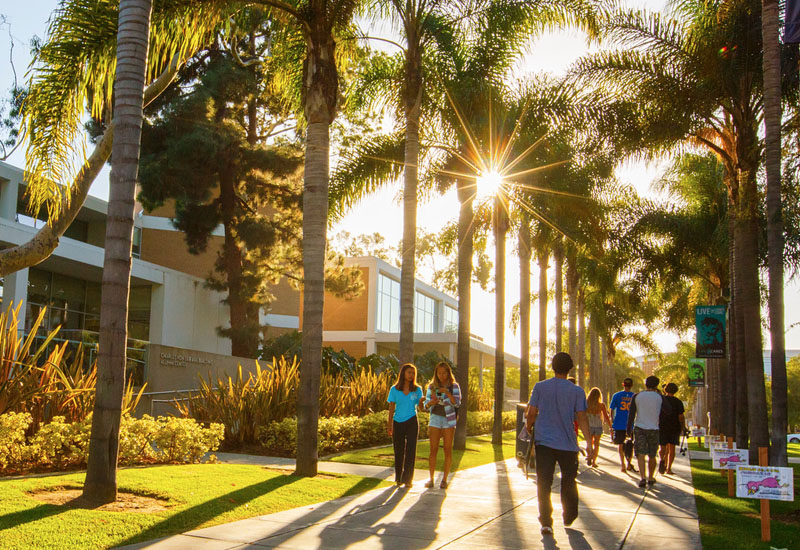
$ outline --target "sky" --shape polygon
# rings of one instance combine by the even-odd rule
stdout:
[[[23,80],[30,59],[29,50],[31,36],[44,37],[51,12],[59,3],[55,0],[28,0],[24,2],[4,2],[0,14],[5,17],[5,23],[0,25],[0,91],[4,98],[13,81],[12,58],[19,80]],[[399,182],[360,202],[343,220],[330,230],[331,237],[340,231],[347,231],[354,235],[374,233],[377,227],[388,243],[393,245],[401,240],[402,228],[401,188]],[[516,78],[530,72],[545,71],[556,75],[562,74],[573,61],[598,46],[589,46],[584,36],[576,31],[549,32],[530,42],[514,69]],[[455,191],[419,204],[417,226],[429,232],[435,232],[458,217],[458,204]],[[666,160],[649,164],[634,162],[623,163],[615,173],[619,179],[634,186],[640,195],[656,196],[650,187],[653,180],[658,178],[668,164]],[[484,312],[494,312],[494,295],[474,287],[472,301],[472,332],[482,337],[487,344],[494,345],[494,315]],[[508,321],[512,307],[519,302],[519,264],[513,253],[514,243],[508,242],[506,308]],[[792,280],[786,286],[786,327],[800,322],[800,284]],[[103,199],[108,197],[108,169],[104,169],[92,187],[91,194]],[[675,334],[660,332],[655,335],[656,342],[664,352],[673,350],[680,337]],[[664,0],[628,0],[628,5],[653,10],[663,9]],[[519,337],[507,329],[505,343],[506,352],[519,355]],[[789,349],[800,348],[800,326],[788,329],[786,344]],[[535,341],[538,334],[538,316],[535,304],[532,316],[531,330],[534,354],[536,349]],[[23,155],[19,150],[8,162],[21,167],[25,164]],[[554,312],[551,304],[548,314],[550,340],[554,333]],[[532,289],[538,289],[538,276],[534,268],[532,275]],[[630,348],[631,353],[638,354],[641,350]],[[493,258],[495,252],[491,249],[486,252]],[[683,338],[693,338],[692,332]],[[764,347],[770,347],[766,338]]]

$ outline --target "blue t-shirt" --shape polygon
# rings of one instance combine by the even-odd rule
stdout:
[[[613,395],[609,408],[612,410],[613,418],[612,429],[624,431],[627,429],[627,424],[630,406],[634,395],[634,393],[629,391],[619,391]]]
[[[545,446],[553,449],[579,452],[573,421],[577,412],[585,411],[587,407],[585,391],[568,380],[555,377],[536,383],[530,397],[529,405],[537,407],[538,413],[535,423],[535,444]]]
[[[407,421],[416,415],[416,406],[422,398],[422,390],[419,386],[407,395],[393,385],[388,395],[387,402],[391,403],[395,403],[395,409],[393,419],[398,423]]]

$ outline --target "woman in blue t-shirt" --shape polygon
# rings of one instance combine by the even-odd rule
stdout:
[[[419,429],[416,412],[418,405],[422,398],[422,388],[416,383],[417,369],[413,364],[408,363],[401,366],[396,384],[391,388],[387,399],[389,405],[387,430],[393,441],[395,459],[396,485],[405,484],[406,488],[411,488],[413,480],[417,438]]]

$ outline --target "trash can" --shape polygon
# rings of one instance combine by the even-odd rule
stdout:
[[[528,443],[520,440],[518,436],[524,426],[525,420],[525,411],[528,403],[518,403],[516,406],[517,417],[516,415],[516,432],[517,436],[515,439],[516,443],[515,450],[515,455],[517,458],[517,466],[522,468],[524,459],[527,449]]]

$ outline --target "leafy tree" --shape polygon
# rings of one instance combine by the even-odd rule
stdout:
[[[161,109],[145,128],[140,180],[142,189],[138,197],[146,209],[155,209],[171,199],[175,205],[174,226],[184,232],[190,252],[198,254],[206,251],[214,231],[221,224],[224,229],[224,242],[218,253],[214,271],[206,282],[211,288],[226,293],[230,314],[230,328],[218,328],[219,334],[231,338],[233,355],[253,358],[257,353],[262,328],[259,318],[261,309],[273,299],[269,285],[277,283],[283,275],[297,280],[301,261],[301,219],[296,216],[301,204],[300,189],[302,151],[298,144],[286,141],[270,144],[287,119],[270,112],[255,70],[240,65],[228,54],[213,48],[191,64],[187,72],[197,78]]]

